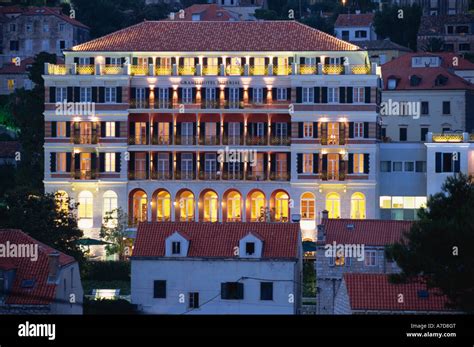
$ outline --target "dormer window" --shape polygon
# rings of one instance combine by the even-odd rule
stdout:
[[[246,242],[246,255],[253,255],[255,252],[255,243],[253,242]]]
[[[416,75],[412,75],[410,78],[410,86],[417,86],[421,83],[421,79],[420,77]]]
[[[173,255],[177,255],[181,254],[181,242],[180,242],[174,241],[176,242],[172,242],[172,253]]]
[[[392,90],[396,89],[397,85],[397,80],[393,78],[392,79],[388,79],[388,89]]]
[[[449,78],[443,75],[439,75],[436,77],[435,84],[437,86],[445,86],[447,83],[448,79]]]

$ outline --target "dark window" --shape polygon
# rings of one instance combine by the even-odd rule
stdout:
[[[429,103],[425,101],[421,102],[421,114],[423,115],[427,115],[429,112]]]
[[[453,158],[452,153],[443,153],[442,158],[443,162],[442,167],[442,171],[445,172],[452,172],[453,170]]]
[[[462,51],[470,51],[470,44],[466,43],[461,43],[463,44],[459,44],[459,50]]]
[[[456,29],[456,33],[459,34],[468,34],[469,32],[469,26],[465,25],[460,25],[462,26],[457,26]]]
[[[164,280],[155,280],[154,283],[154,292],[153,297],[156,298],[166,298],[166,281]]]
[[[448,101],[443,101],[443,114],[446,115],[451,114],[450,106],[450,102]]]
[[[253,242],[247,242],[246,245],[246,255],[253,255],[255,252],[255,243]]]
[[[454,44],[444,44],[444,51],[451,52],[455,51],[454,50]]]
[[[391,172],[391,161],[381,161],[380,164],[380,171],[383,172]]]
[[[445,132],[450,132],[451,130],[451,128],[449,127],[443,127],[442,130],[443,134]]]
[[[454,27],[452,26],[447,26],[447,33],[449,34],[453,34],[454,32]]]
[[[386,137],[386,133],[387,129],[386,127],[382,127],[381,131],[381,135],[383,139],[384,138]]]
[[[180,248],[181,242],[172,242],[172,254],[180,254],[181,252],[181,246]]]
[[[11,40],[13,41],[10,41],[10,50],[13,51],[18,51],[19,49],[19,41],[15,40]]]
[[[407,128],[400,128],[399,131],[399,141],[407,141]]]
[[[60,40],[60,49],[65,49],[65,47],[66,45],[64,40]]]
[[[273,283],[271,282],[261,282],[260,285],[260,300],[273,300]]]
[[[343,30],[342,33],[342,39],[349,39],[349,31],[345,30]]]
[[[421,127],[421,141],[426,141],[426,136],[428,132],[429,128],[427,128],[423,127],[422,129]]]
[[[415,168],[416,172],[426,172],[426,161],[416,161]]]
[[[242,300],[244,297],[244,288],[243,283],[235,282],[227,282],[225,283],[221,283],[221,299],[230,300]]]
[[[190,292],[189,295],[189,308],[194,309],[195,309],[199,308],[199,293],[197,292]]]

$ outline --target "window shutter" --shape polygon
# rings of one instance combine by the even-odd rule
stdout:
[[[319,87],[314,87],[314,97],[315,103],[319,103],[321,102],[320,91],[321,88]]]
[[[365,174],[369,174],[370,159],[370,155],[367,153],[365,154],[364,155],[364,172]]]
[[[244,299],[244,287],[243,283],[237,283],[237,295],[238,299]]]
[[[342,121],[339,125],[339,141],[340,145],[344,144],[346,136],[345,123],[343,122]]]
[[[79,64],[79,57],[74,57],[74,62],[75,64]]]
[[[365,103],[371,103],[371,88],[369,87],[365,87]]]
[[[102,138],[106,137],[106,122],[100,122],[100,135]]]
[[[328,88],[326,87],[322,87],[322,98],[321,102],[323,103],[327,103],[328,101]]]
[[[276,170],[276,153],[272,153],[271,156],[271,163],[270,168],[271,172],[275,172]]]
[[[460,171],[460,163],[461,159],[460,152],[457,152],[457,160],[454,161],[454,171],[455,173],[459,173]]]
[[[105,172],[105,153],[99,153],[99,172]]]
[[[299,59],[299,63],[300,65],[304,65],[305,63],[305,57],[300,57]]]
[[[148,152],[146,152],[146,157],[145,161],[146,167],[146,178],[149,179],[150,160],[150,153]]]
[[[321,125],[321,140],[323,144],[327,143],[328,130],[328,126],[327,122],[322,122]]]
[[[135,136],[135,122],[130,122],[129,125],[129,136],[130,138],[134,138]]]
[[[323,173],[327,173],[327,169],[328,163],[327,154],[323,154],[322,159],[322,169]]]
[[[149,144],[150,142],[150,123],[148,122],[146,122],[146,143]]]
[[[303,172],[303,154],[299,153],[297,155],[297,173],[299,173],[299,174]]]
[[[339,102],[342,103],[346,103],[346,88],[344,87],[339,87]]]
[[[436,152],[435,155],[435,171],[436,173],[440,173],[441,172],[442,162],[442,153],[440,152]]]
[[[349,122],[349,138],[354,138],[354,122]]]
[[[132,87],[131,89],[130,87],[130,98],[131,100],[135,100],[136,98],[136,88]]]
[[[66,123],[66,137],[69,137],[67,138],[71,137],[71,123],[72,122],[68,121]]]
[[[110,57],[106,57],[105,59],[105,63],[106,65],[110,65]]]
[[[80,102],[80,87],[74,87],[74,102]]]
[[[80,170],[80,153],[76,153],[74,156],[74,162],[75,172],[79,172]]]
[[[116,102],[118,103],[122,103],[122,87],[116,87]]]
[[[92,172],[96,171],[97,167],[97,155],[96,153],[92,153],[91,156],[91,170]]]
[[[104,103],[105,101],[105,87],[99,87],[99,95],[98,102],[100,103]]]
[[[302,122],[298,122],[298,138],[303,138],[304,135],[303,132],[304,123]]]
[[[364,138],[369,138],[369,122],[364,122]]]
[[[313,138],[318,138],[318,124],[317,122],[313,122]]]
[[[95,64],[95,60],[94,57],[90,57],[89,59],[89,63],[90,65],[94,65]]]
[[[66,153],[66,172],[71,172],[71,167],[72,157],[71,153]]]
[[[349,103],[353,103],[353,87],[347,87],[346,92],[346,102]]]
[[[302,103],[302,87],[296,87],[296,103]]]
[[[50,172],[56,172],[56,153],[52,152],[54,153],[50,153]]]
[[[249,103],[253,103],[254,100],[253,95],[253,88],[249,87],[251,88],[248,88],[247,93],[248,91],[248,97]]]
[[[50,87],[49,90],[49,102],[52,103],[56,102],[56,87]],[[62,102],[62,100],[58,100],[61,102]]]
[[[115,172],[120,173],[121,169],[121,154],[120,152],[116,152],[115,155]]]
[[[287,153],[286,155],[287,159],[287,171],[290,175],[291,173],[291,153]]]
[[[221,299],[226,299],[228,297],[227,290],[227,283],[221,283]]]
[[[73,102],[74,98],[73,97],[73,87],[67,87],[67,101],[69,102]]]
[[[90,88],[92,89],[91,94],[92,92],[92,102],[97,102],[97,96],[98,92],[97,89],[99,88],[95,87]]]
[[[315,174],[319,172],[319,155],[318,153],[314,153],[313,156],[313,173],[315,173]]]
[[[291,98],[292,91],[292,88],[287,88],[287,100],[289,101],[293,100]]]
[[[353,173],[353,155],[354,154],[350,153],[348,155],[348,173],[351,174]]]
[[[57,122],[51,122],[51,137],[57,137]]]
[[[129,160],[128,162],[129,172],[134,172],[135,168],[135,152],[130,152]]]
[[[115,124],[115,137],[120,137],[120,123],[122,122],[116,121]]]
[[[176,153],[176,168],[178,172],[181,171],[181,153]]]

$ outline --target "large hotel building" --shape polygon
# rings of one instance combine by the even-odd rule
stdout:
[[[382,83],[380,68],[369,61],[368,53],[357,46],[293,21],[235,22],[196,22],[148,21],[65,50],[65,65],[45,65],[45,187],[47,192],[60,192],[78,202],[79,224],[91,237],[99,230],[105,213],[117,207],[127,211],[131,226],[143,221],[193,221],[216,222],[263,221],[288,222],[299,218],[304,239],[314,239],[321,211],[328,210],[330,218],[379,219],[413,219],[417,208],[425,203],[428,194],[438,191],[444,176],[456,171],[470,172],[467,159],[471,154],[468,134],[450,137],[428,133],[427,143],[382,143],[382,121],[379,113]]]

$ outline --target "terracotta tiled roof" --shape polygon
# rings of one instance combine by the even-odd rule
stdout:
[[[8,240],[10,244],[38,244],[38,257],[37,261],[33,261],[29,258],[21,257],[0,258],[0,269],[6,270],[15,269],[15,273],[14,282],[10,293],[6,299],[6,304],[30,305],[44,305],[49,304],[54,300],[56,291],[56,285],[51,283],[47,283],[49,271],[49,264],[48,255],[57,251],[52,248],[41,243],[19,230],[14,230],[8,229],[6,230],[0,230],[0,244],[6,245]],[[63,253],[59,252],[59,263],[61,267],[75,262],[75,259]],[[34,284],[32,288],[23,288],[21,283],[25,280],[34,280]]]
[[[344,279],[348,293],[351,310],[397,311],[450,311],[446,307],[448,300],[446,296],[440,295],[440,291],[436,289],[431,289],[427,290],[426,284],[420,278],[408,283],[400,284],[390,284],[388,275],[379,274],[345,273]],[[427,291],[429,296],[424,298],[419,297],[419,291]],[[403,303],[399,302],[399,294],[403,294]]]
[[[51,7],[28,7],[21,15],[28,16],[32,16],[43,15],[47,16],[49,15],[53,15],[69,23],[74,26],[81,27],[85,29],[89,29],[89,27],[75,19],[62,13],[61,8]]]
[[[217,258],[235,258],[234,248],[239,246],[239,240],[252,232],[256,233],[263,241],[263,258],[297,258],[300,240],[298,223],[209,223],[187,222],[152,222],[150,223],[140,223],[137,232],[133,253],[133,257],[163,257],[165,253],[165,239],[177,231],[185,233],[190,241],[188,257]]]
[[[221,7],[216,4],[195,4],[191,6],[184,9],[184,18],[179,18],[179,12],[173,20],[178,21],[193,21],[193,15],[200,14],[200,21],[222,21],[237,20],[239,19],[237,15]]]
[[[16,152],[20,150],[20,143],[17,141],[0,141],[0,158],[12,158],[14,157]]]
[[[12,63],[8,63],[4,64],[2,68],[0,68],[0,74],[23,74],[27,73],[27,68],[33,63],[34,59],[35,58],[32,58],[22,59],[20,64],[18,67],[17,65]]]
[[[295,21],[236,21],[222,22],[156,21],[146,21],[99,38],[73,47],[72,51],[148,51],[152,52],[167,51],[199,52],[240,51],[346,51],[359,50],[358,46],[349,43]]]
[[[396,90],[449,90],[470,89],[474,88],[472,84],[460,77],[454,74],[453,70],[458,69],[452,65],[452,61],[453,54],[439,53],[424,53],[411,53],[405,54],[393,60],[382,65],[382,72],[384,87],[387,91],[388,80],[387,76],[398,76],[400,79],[397,84]],[[443,59],[439,67],[412,67],[412,57],[423,57],[426,56],[438,56]],[[410,77],[414,75],[418,76],[421,80],[418,85],[414,86],[410,85]],[[439,75],[446,77],[447,79],[445,84],[435,84]],[[459,57],[460,64],[464,67],[473,66],[467,62],[463,58]]]
[[[364,14],[339,14],[339,15],[334,25],[336,27],[367,27],[371,25],[373,21],[374,15],[373,13],[368,13]]]
[[[470,14],[458,14],[456,15],[432,16],[422,16],[420,22],[420,26],[418,32],[418,36],[439,36],[446,35],[445,24],[454,24],[458,25],[463,24],[472,25],[474,22],[474,15]]]
[[[367,246],[382,246],[396,242],[401,240],[404,232],[409,230],[412,224],[412,221],[379,220],[340,219],[328,219],[324,222],[326,233],[326,241],[317,243],[322,244],[327,244],[335,242],[339,244],[363,244]]]

